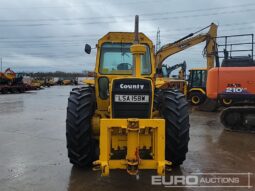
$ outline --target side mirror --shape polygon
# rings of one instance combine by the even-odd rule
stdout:
[[[91,46],[89,44],[85,44],[85,48],[84,51],[88,54],[92,53],[91,52]]]

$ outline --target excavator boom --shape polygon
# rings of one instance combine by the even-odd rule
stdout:
[[[214,67],[214,61],[215,39],[217,36],[217,25],[213,23],[212,23],[208,32],[209,33],[202,34],[192,37],[194,34],[192,33],[189,35],[173,43],[170,43],[163,46],[157,51],[156,56],[156,64],[157,68],[161,68],[162,66],[163,61],[170,56],[184,50],[200,43],[206,41],[206,45],[205,50],[206,48],[207,64],[207,68],[210,69]]]

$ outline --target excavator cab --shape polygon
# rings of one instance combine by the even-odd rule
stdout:
[[[254,34],[238,34],[240,35],[222,36],[217,38],[217,44],[216,61],[217,67],[214,68],[208,71],[207,86],[207,97],[218,101],[220,105],[226,107],[222,111],[220,117],[222,123],[226,130],[248,132],[255,132],[255,109],[254,105],[255,101],[255,88],[254,83],[255,63],[253,58],[254,52]],[[222,61],[221,68],[220,65],[220,61]]]

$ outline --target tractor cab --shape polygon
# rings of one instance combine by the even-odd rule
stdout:
[[[188,87],[189,89],[196,88],[200,88],[204,90],[206,90],[206,83],[207,73],[207,69],[192,69],[190,70],[189,70]]]
[[[207,73],[207,69],[205,68],[197,68],[189,70],[188,87],[188,97],[193,105],[199,105],[205,101],[206,97],[206,89]]]
[[[130,32],[110,32],[100,38],[96,47],[97,49],[97,55],[95,71],[95,78],[94,82],[96,87],[95,92],[98,99],[98,109],[107,113],[109,108],[110,102],[110,88],[114,79],[125,78],[133,78],[137,77],[135,73],[139,73],[139,78],[144,78],[152,80],[155,74],[155,70],[154,49],[152,41],[148,37],[142,33],[139,33],[138,42],[145,47],[145,52],[141,56],[139,72],[137,72],[138,67],[136,67],[133,60],[135,57],[131,49],[135,37],[134,33]],[[91,46],[86,45],[85,52],[90,53]],[[134,81],[134,82],[128,81],[132,84],[129,85],[135,85],[139,83]]]

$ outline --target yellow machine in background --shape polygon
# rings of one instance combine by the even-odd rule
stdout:
[[[186,67],[187,69],[186,61],[185,61],[182,63],[176,64],[172,66],[169,66],[165,64],[161,66],[161,74],[162,75],[158,75],[156,85],[157,83],[157,88],[163,89],[168,88],[172,88],[177,89],[185,95],[187,95],[187,91],[188,83],[186,80]],[[171,77],[171,73],[178,68],[181,68],[178,73],[178,77]],[[159,72],[157,73],[159,74]]]
[[[157,66],[159,73],[159,75],[162,70],[162,64],[164,60],[170,56],[194,46],[203,42],[207,42],[206,43],[204,50],[205,57],[207,58],[207,68],[196,68],[189,70],[189,77],[187,81],[184,79],[177,79],[161,78],[161,75],[157,78],[159,86],[163,88],[168,87],[174,87],[184,93],[193,105],[199,105],[205,101],[206,97],[206,85],[207,73],[210,69],[214,67],[215,53],[216,49],[215,40],[217,36],[217,26],[213,23],[209,26],[209,30],[207,33],[203,33],[193,36],[193,35],[201,31],[201,30],[195,33],[192,33],[183,38],[180,39],[172,43],[167,44],[163,46],[157,51],[156,56]],[[206,28],[202,29],[203,30]]]
[[[156,78],[155,79],[157,62],[152,41],[142,33],[138,33],[138,16],[136,16],[135,29],[135,33],[127,32],[111,32],[99,39],[97,46],[97,52],[94,82],[90,82],[87,87],[77,88],[73,89],[68,100],[66,127],[66,132],[68,156],[72,164],[80,167],[89,166],[93,164],[102,171],[102,176],[108,176],[111,169],[126,169],[129,174],[134,175],[138,174],[140,169],[155,169],[159,175],[164,175],[167,166],[171,164],[175,166],[181,165],[185,159],[188,151],[189,133],[189,123],[188,104],[184,95],[176,91],[169,89],[157,89]],[[89,54],[92,48],[86,44],[85,48],[85,52]]]
[[[70,80],[63,80],[63,85],[71,85],[72,83],[72,81]]]
[[[4,71],[6,72],[0,72],[0,78],[4,80],[12,82],[16,77],[16,73],[9,68]]]

